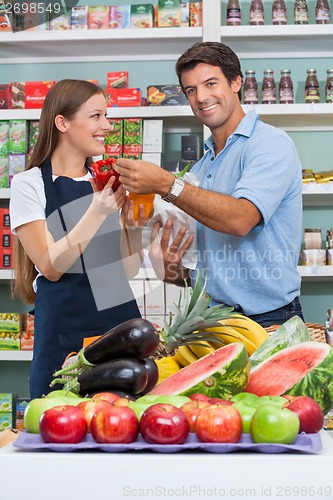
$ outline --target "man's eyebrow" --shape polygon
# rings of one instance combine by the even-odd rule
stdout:
[[[216,76],[212,77],[211,77],[203,81],[202,83],[207,83],[211,81],[217,81],[218,79],[218,77],[214,77]],[[193,85],[189,85],[185,87],[184,88],[185,91],[186,89],[196,87]]]

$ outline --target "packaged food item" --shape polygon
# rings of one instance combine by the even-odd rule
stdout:
[[[315,69],[308,69],[307,72],[307,76],[305,86],[305,102],[308,103],[319,103],[320,101],[320,94],[319,83],[317,77],[317,70]]]
[[[226,18],[228,27],[229,26],[237,26],[241,25],[241,12],[240,5],[238,0],[228,0],[227,7],[227,14]]]
[[[155,105],[153,106],[162,105],[188,105],[187,99],[182,90],[180,85],[167,84],[165,85],[152,85],[147,87],[147,97],[148,105]]]
[[[10,228],[10,221],[9,208],[0,208],[0,227],[1,229],[6,228]]]
[[[8,413],[12,412],[13,404],[13,397],[12,393],[0,393],[0,412],[3,413],[3,412]]]
[[[264,25],[264,7],[262,1],[263,0],[252,0],[250,6],[250,25]]]
[[[20,348],[20,317],[19,313],[8,313],[4,312],[0,314],[0,349],[2,350],[6,349],[15,350]]]
[[[139,153],[142,154],[143,130],[143,118],[128,118],[124,119],[123,126],[123,155],[131,155]]]
[[[20,336],[20,349],[23,350],[33,350],[34,340],[34,315],[27,313],[22,320],[22,330]]]
[[[158,27],[180,27],[180,0],[158,0]]]
[[[287,23],[287,13],[285,0],[274,0],[272,6],[272,24],[275,25],[286,25]]]
[[[333,69],[328,69],[327,72],[327,78],[325,88],[325,93],[326,103],[333,103]]]
[[[9,135],[8,152],[11,154],[24,154],[27,149],[27,121],[22,119],[14,120],[14,119],[9,121]]]
[[[0,156],[7,156],[9,152],[9,121],[7,120],[3,120],[1,121],[0,122]]]
[[[32,120],[30,121],[29,122],[29,130],[28,149],[28,153],[31,154],[36,144],[39,132],[39,120]]]
[[[308,24],[308,8],[307,1],[305,0],[295,0],[294,3],[294,24]]]
[[[154,8],[153,4],[140,4],[138,5],[131,5],[131,28],[152,28],[154,25]]]
[[[203,22],[202,2],[190,2],[189,7],[189,23],[190,27],[201,27]]]
[[[180,26],[183,27],[189,27],[190,23],[190,3],[188,2],[180,2]]]
[[[25,170],[26,160],[26,155],[24,154],[10,154],[8,157],[8,172],[9,186],[10,188],[11,181],[14,175]]]
[[[288,69],[284,69],[286,70],[281,70],[281,74],[279,86],[279,98],[280,104],[291,104],[294,102],[293,85],[291,77],[291,71]]]
[[[121,155],[123,151],[123,119],[108,118],[109,123],[111,127],[107,134],[105,138],[105,154],[108,156]]]
[[[24,421],[24,416],[25,410],[30,400],[29,398],[22,398],[16,397],[15,400],[15,428],[22,431],[25,430]]]
[[[71,13],[65,13],[49,21],[49,29],[52,30],[70,30],[71,28]]]
[[[109,6],[88,6],[88,29],[109,29]]]
[[[327,0],[317,0],[315,10],[315,16],[316,24],[329,24],[330,22],[330,8],[329,1]]]
[[[131,27],[131,5],[115,6],[110,5],[109,14],[109,28],[114,29],[123,29]]]
[[[270,70],[266,69],[268,70],[264,70],[264,76],[262,84],[262,104],[275,104],[276,102],[276,87],[274,77],[274,70]]]
[[[0,84],[0,109],[9,109],[10,98],[9,91],[9,84]],[[1,28],[0,31],[1,33]]]
[[[322,245],[322,240],[321,229],[319,228],[305,228],[304,233],[304,249],[308,250],[317,249],[321,249]]]
[[[136,88],[109,88],[104,91],[108,97],[108,107],[123,107],[140,106],[141,102],[141,93],[140,89]]]
[[[256,78],[254,70],[246,70],[245,74],[246,76],[244,84],[244,104],[254,104],[252,105],[258,104],[258,87]]]
[[[303,250],[301,254],[301,264],[304,266],[325,266],[326,264],[326,250],[324,249],[311,249],[309,250]]]
[[[9,170],[8,163],[9,163],[8,159],[8,155],[4,156],[0,156],[0,188],[8,188],[9,186]],[[1,221],[0,223],[0,228],[1,226]],[[0,207],[0,211],[2,210]]]
[[[71,10],[71,28],[72,30],[77,29],[88,29],[88,6],[73,6]]]
[[[118,71],[116,72],[108,72],[107,75],[107,88],[128,88],[128,72],[126,71]]]

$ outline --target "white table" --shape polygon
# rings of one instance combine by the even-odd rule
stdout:
[[[218,499],[261,499],[278,500],[285,498],[296,500],[333,499],[333,440],[327,431],[321,431],[323,450],[315,455],[285,453],[281,454],[243,453],[218,454],[202,453],[187,453],[161,454],[152,452],[148,453],[123,453],[115,454],[91,451],[68,453],[59,453],[47,451],[30,451],[18,449],[10,445],[0,449],[0,500],[94,500],[101,498],[105,500],[116,500],[141,498],[149,500],[162,499],[200,500],[209,498]]]

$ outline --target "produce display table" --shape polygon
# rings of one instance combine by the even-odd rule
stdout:
[[[205,498],[244,499],[261,499],[278,500],[282,498],[299,499],[333,499],[333,439],[328,431],[321,431],[323,450],[315,455],[295,453],[269,454],[249,452],[221,454],[187,452],[183,453],[162,454],[152,452],[122,453],[116,454],[92,451],[65,453],[46,451],[30,451],[18,449],[11,444],[0,449],[0,500],[49,500],[70,499],[91,500],[101,495],[106,500],[116,500],[141,498],[150,500],[175,498],[197,500]]]

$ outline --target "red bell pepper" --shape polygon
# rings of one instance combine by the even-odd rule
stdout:
[[[92,164],[91,167],[92,174],[95,180],[97,187],[99,191],[103,190],[103,189],[112,175],[116,178],[112,186],[113,193],[117,190],[120,185],[119,179],[119,175],[112,166],[117,161],[113,158],[109,158],[104,160],[99,160]]]

